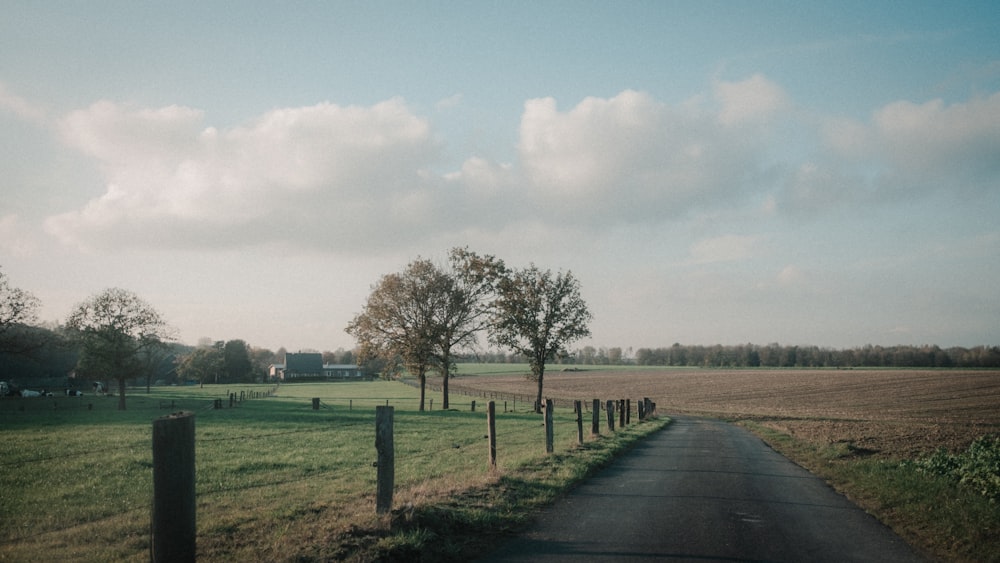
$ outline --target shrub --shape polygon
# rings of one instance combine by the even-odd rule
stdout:
[[[994,502],[1000,499],[1000,436],[983,436],[974,441],[964,453],[950,454],[942,448],[929,457],[913,463],[922,472],[950,477],[960,484],[971,488]]]

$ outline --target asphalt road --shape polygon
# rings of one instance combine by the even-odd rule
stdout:
[[[895,534],[817,478],[769,448],[761,440],[745,430],[723,422],[697,418],[677,417],[665,430],[654,435],[542,513],[531,528],[482,560],[491,562],[508,561],[582,562],[605,561],[695,561],[828,562],[867,561],[884,563],[926,561]]]

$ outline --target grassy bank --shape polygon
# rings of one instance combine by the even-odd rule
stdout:
[[[116,411],[117,399],[100,397],[0,400],[0,560],[31,560],[43,552],[51,560],[114,561],[148,560],[152,480],[151,421],[178,409],[196,412],[196,446],[198,553],[200,560],[263,560],[280,561],[405,559],[417,551],[441,560],[473,557],[573,483],[664,422],[654,421],[576,446],[575,416],[559,408],[555,414],[555,454],[545,455],[541,417],[529,412],[497,412],[498,468],[488,469],[483,400],[478,412],[471,412],[471,399],[455,398],[449,411],[418,412],[417,390],[397,382],[281,385],[275,397],[247,400],[229,407],[228,396],[270,391],[270,386],[154,388],[149,394],[139,389],[128,398],[128,411]],[[374,407],[388,403],[395,407],[396,509],[390,517],[375,516]],[[211,409],[215,398],[225,398],[223,410]],[[312,410],[313,397],[321,399],[321,409]]]
[[[845,444],[822,445],[797,439],[789,435],[753,422],[742,422],[776,450],[822,478],[861,507],[878,518],[911,544],[936,558],[948,561],[977,562],[1000,561],[1000,506],[974,487],[967,486],[954,477],[926,470],[929,464],[921,461],[875,459]]]

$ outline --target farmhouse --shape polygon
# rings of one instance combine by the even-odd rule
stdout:
[[[363,375],[358,365],[346,364],[323,364],[321,353],[285,353],[285,364],[271,364],[269,371],[270,379],[290,382],[299,381],[315,381],[353,379],[360,379]]]

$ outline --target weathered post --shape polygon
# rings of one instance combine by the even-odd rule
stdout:
[[[592,422],[592,426],[591,431],[592,435],[596,436],[600,433],[599,429],[600,411],[600,403],[599,399],[593,399]]]
[[[626,419],[625,400],[621,398],[618,402],[619,422],[619,428],[624,428],[626,424]]]
[[[583,434],[583,426],[582,405],[582,401],[578,400],[573,402],[576,413],[577,433],[577,439],[578,445],[583,445],[584,441]]]
[[[476,410],[476,400],[472,400],[471,403],[471,412],[475,412]]]
[[[626,424],[631,424],[631,400],[629,399],[625,399]]]
[[[320,398],[312,398],[312,410],[319,410],[320,408]]]
[[[554,438],[553,415],[553,399],[545,399],[545,411],[544,415],[545,425],[546,453],[554,453]]]
[[[640,400],[641,401],[637,401],[638,420],[641,422],[645,420],[645,406],[644,402]]]
[[[195,414],[188,412],[180,412],[153,420],[153,480],[152,549],[151,558],[153,562],[194,562],[196,557],[195,446]]]
[[[488,429],[487,427],[488,447],[488,465],[491,470],[495,470],[497,465],[496,436],[495,420],[496,416],[496,406],[494,401],[490,401],[488,404],[487,415]]]
[[[376,406],[376,436],[375,445],[377,453],[377,471],[376,510],[377,514],[385,514],[391,510],[394,484],[394,453],[393,430],[394,407],[388,406]]]
[[[615,402],[612,400],[606,400],[606,407],[607,425],[610,433],[615,430]]]

